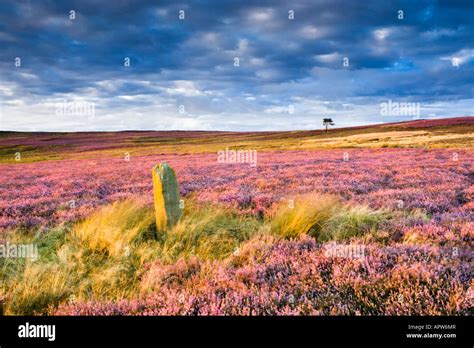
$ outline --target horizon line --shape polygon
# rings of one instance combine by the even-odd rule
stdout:
[[[62,134],[73,133],[110,133],[133,132],[187,132],[191,133],[193,132],[224,133],[277,133],[300,132],[325,131],[325,128],[318,129],[304,129],[282,130],[273,130],[259,131],[260,130],[247,131],[211,130],[189,130],[172,129],[168,130],[150,129],[136,129],[114,130],[92,130],[70,131],[33,131],[11,130],[0,130],[0,134],[5,133],[42,133],[46,134],[51,133],[58,133]],[[461,116],[437,118],[423,118],[394,122],[382,122],[356,126],[334,127],[328,129],[328,132],[336,130],[351,129],[365,128],[381,126],[405,124],[407,123],[420,122],[424,121],[459,120],[474,118],[474,114],[470,116]]]

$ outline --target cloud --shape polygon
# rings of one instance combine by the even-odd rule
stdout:
[[[382,100],[411,101],[421,103],[422,117],[440,117],[472,114],[474,75],[473,10],[471,1],[418,1],[399,0],[385,3],[375,0],[362,3],[339,0],[300,0],[292,3],[282,0],[261,0],[253,4],[230,1],[136,1],[104,2],[98,7],[93,0],[28,2],[5,0],[0,3],[0,100],[3,114],[0,129],[19,130],[194,129],[248,130],[301,129],[320,127],[318,119],[329,114],[339,125],[358,125],[367,122],[394,122],[380,116],[379,107]],[[53,106],[60,100],[91,102],[97,105],[95,118],[66,118],[55,115]],[[68,15],[71,9],[77,14],[73,21]],[[289,104],[294,106],[294,114],[287,114]],[[179,10],[185,10],[185,20],[179,18]],[[398,19],[398,10],[404,10],[404,19]],[[15,66],[15,58],[21,58],[21,66]],[[294,11],[294,20],[288,16],[288,10]],[[130,59],[130,66],[124,66],[125,57]],[[180,104],[184,106],[186,113],[179,113]],[[233,63],[237,56],[239,65]]]
[[[170,88],[166,88],[166,92],[169,94],[174,95],[180,95],[188,97],[198,96],[202,96],[204,94],[198,88],[197,90],[196,84],[192,81],[174,81],[173,85],[174,86]]]

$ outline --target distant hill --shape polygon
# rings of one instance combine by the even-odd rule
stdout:
[[[424,128],[445,126],[462,125],[470,125],[474,124],[474,116],[466,116],[464,117],[449,118],[437,119],[424,119],[394,123],[386,124],[381,124],[380,127],[389,127],[394,125],[398,125],[399,127],[410,128]]]
[[[63,158],[89,158],[119,156],[128,153],[138,156],[154,154],[178,153],[182,154],[215,152],[227,147],[254,149],[261,151],[349,148],[391,148],[395,147],[452,148],[474,148],[474,117],[458,117],[441,119],[426,119],[403,122],[331,129],[326,133],[323,129],[316,130],[257,132],[184,131],[142,131],[96,132],[49,133],[41,132],[0,132],[0,162],[14,163],[15,153],[21,153],[22,162],[65,159]]]

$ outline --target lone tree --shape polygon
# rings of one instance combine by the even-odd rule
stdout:
[[[323,121],[323,125],[324,125],[326,129],[326,133],[328,132],[328,128],[331,124],[331,126],[335,125],[335,124],[331,118],[324,118]]]

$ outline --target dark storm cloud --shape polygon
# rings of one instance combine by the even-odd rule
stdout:
[[[472,1],[313,1],[126,1],[14,1],[0,0],[0,73],[2,77],[3,99],[7,105],[33,104],[45,99],[80,96],[100,102],[105,112],[112,114],[139,106],[186,104],[195,120],[207,113],[215,113],[215,128],[221,128],[219,117],[223,120],[242,110],[258,113],[299,100],[313,99],[334,103],[328,110],[348,109],[340,103],[357,105],[362,97],[367,103],[386,98],[410,98],[422,103],[444,101],[471,100],[474,93],[474,31],[472,21],[474,14]],[[22,68],[14,68],[14,57],[21,57]],[[125,56],[131,59],[131,68],[122,66]],[[69,10],[76,10],[76,20],[69,20]],[[185,20],[178,20],[179,10],[185,10]],[[288,10],[294,10],[295,20],[288,20]],[[233,65],[235,56],[241,61],[238,69]],[[458,59],[460,67],[453,67],[452,58]],[[349,59],[349,68],[342,65],[345,56]],[[403,11],[403,21],[397,18],[399,9]]]

